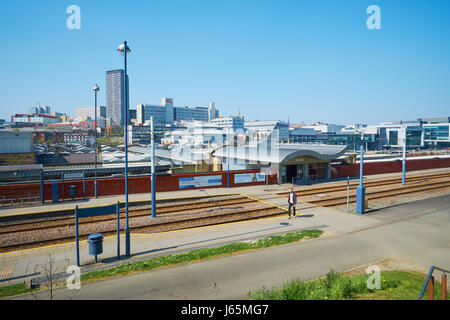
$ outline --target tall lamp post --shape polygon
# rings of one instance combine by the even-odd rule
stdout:
[[[124,101],[123,119],[124,129],[124,134],[125,156],[125,200],[126,216],[125,239],[126,258],[130,256],[130,233],[128,211],[128,152],[127,154],[128,148],[127,130],[128,122],[128,88],[127,65],[127,54],[131,52],[130,48],[127,45],[127,41],[125,41],[116,49],[120,52],[123,53],[124,57],[124,95],[123,93]]]
[[[99,197],[98,196],[97,185],[97,93],[100,89],[97,84],[96,84],[93,89],[93,90],[95,93],[95,111],[94,109],[95,114],[94,119],[95,117],[94,123],[95,139],[94,143],[95,155],[95,166],[94,170],[95,178],[94,184],[95,190],[95,198]]]
[[[360,158],[360,183],[357,187],[356,194],[356,212],[359,214],[364,214],[365,208],[365,188],[363,184],[363,156],[364,152],[363,139],[363,132],[359,131],[361,134]]]

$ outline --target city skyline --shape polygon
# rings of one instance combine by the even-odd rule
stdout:
[[[275,119],[292,122],[364,123],[371,124],[396,120],[414,120],[421,117],[445,116],[450,98],[446,85],[450,77],[448,33],[450,22],[444,17],[450,6],[443,2],[397,4],[379,1],[382,17],[381,30],[369,30],[366,25],[368,1],[351,1],[344,4],[334,1],[324,1],[321,9],[304,2],[252,2],[241,4],[237,2],[217,3],[198,1],[188,4],[179,1],[136,3],[132,6],[99,1],[94,4],[84,1],[76,2],[81,10],[81,30],[69,30],[66,26],[68,1],[54,4],[18,2],[0,4],[3,25],[11,31],[4,36],[11,49],[0,53],[2,60],[7,61],[1,83],[3,90],[0,117],[9,121],[12,109],[23,114],[38,101],[58,112],[72,114],[76,107],[92,106],[92,87],[96,82],[100,85],[99,105],[106,105],[106,87],[104,75],[106,71],[121,68],[122,60],[115,48],[126,39],[132,50],[129,60],[130,92],[130,108],[135,109],[138,104],[154,103],[164,96],[170,96],[183,105],[206,106],[209,101],[215,101],[223,116],[236,115],[239,109],[246,119]],[[109,23],[123,14],[127,24]]]

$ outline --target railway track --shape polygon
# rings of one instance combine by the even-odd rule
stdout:
[[[276,207],[258,204],[253,208],[242,208],[236,212],[235,208],[226,208],[231,210],[225,212],[217,211],[200,215],[194,215],[170,217],[167,219],[161,218],[161,220],[151,221],[148,224],[140,226],[131,226],[132,233],[150,233],[181,229],[202,226],[238,221],[268,217],[283,214],[283,210]],[[7,252],[44,246],[73,242],[75,238],[75,233],[74,228],[70,226],[71,231],[70,234],[35,240],[32,239],[27,241],[17,239],[17,243],[7,244],[0,245],[0,252]],[[105,236],[109,236],[116,235],[116,231],[115,226],[106,226],[98,230]],[[86,239],[91,232],[80,232],[80,239]],[[23,235],[27,231],[17,232],[17,236]],[[92,224],[97,222],[89,222]],[[43,231],[49,231],[44,229]]]
[[[342,191],[347,191],[347,185],[346,183],[343,185],[323,187],[319,187],[299,189],[293,189],[298,193],[303,196],[312,195],[323,193],[330,193]],[[434,174],[419,176],[415,176],[407,178],[405,182],[413,182],[430,180],[443,178],[450,177],[450,173],[442,173],[440,174]],[[395,184],[401,183],[403,179],[399,178],[393,178],[377,181],[368,181],[364,182],[364,186],[367,187],[385,186]],[[355,189],[359,185],[359,181],[353,181],[349,183],[350,190]],[[285,192],[284,191],[276,193],[281,196],[288,196],[289,192]]]
[[[366,191],[366,199],[369,200],[392,197],[401,195],[434,190],[450,187],[450,181],[441,181],[439,182],[434,182],[426,184],[416,185],[403,186],[399,187],[399,186],[385,190],[369,192]],[[325,207],[343,205],[347,203],[347,196],[345,195],[330,198],[313,200],[309,200],[306,202],[313,204]],[[354,193],[349,195],[349,203],[352,203],[356,202],[356,196]]]
[[[50,220],[35,221],[31,222],[22,221],[10,223],[0,224],[0,235],[21,232],[27,232],[45,229],[47,230],[73,226],[75,225],[74,216],[68,217],[54,218]],[[175,204],[165,204],[157,206],[157,210],[158,216],[181,212],[188,213],[193,210],[208,208],[220,207],[229,205],[244,204],[251,203],[255,201],[245,197],[240,196],[237,198],[218,200],[200,201],[199,202]],[[129,210],[129,218],[143,217],[151,215],[151,205],[144,205]],[[116,221],[116,214],[106,215],[80,219],[79,223],[80,225],[89,223],[111,221]],[[120,211],[120,219],[125,219],[125,210],[123,207]]]

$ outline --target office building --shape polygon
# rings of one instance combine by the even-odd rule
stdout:
[[[215,108],[215,104],[212,100],[208,108],[208,121],[211,121],[219,117],[219,113],[217,109]]]
[[[283,121],[277,120],[270,120],[268,121],[245,121],[244,126],[250,136],[256,137],[258,139],[264,139],[275,138],[275,136],[279,136],[276,138],[281,142],[288,142],[290,132],[288,123]]]
[[[29,124],[37,126],[46,126],[53,123],[58,123],[58,117],[45,114],[16,114],[11,117],[11,122],[17,124]]]
[[[50,114],[50,107],[48,106],[42,106],[39,104],[35,106],[29,108],[29,114]]]
[[[219,117],[209,121],[211,123],[216,125],[220,128],[229,128],[234,130],[232,131],[236,131],[240,129],[244,131],[244,117],[240,116],[233,116],[231,117]]]
[[[208,122],[208,108],[204,107],[191,107],[187,106],[183,107],[175,107],[172,98],[163,97],[161,105],[138,104],[136,110],[136,118],[138,124],[144,124],[153,116],[156,125],[162,126],[171,124],[176,121],[178,122],[183,121],[201,121]]]
[[[75,108],[75,117],[80,120],[81,119],[85,119],[89,118],[94,119],[95,115],[95,107],[90,107],[86,108]],[[97,106],[97,117],[107,118],[106,117],[106,106]]]

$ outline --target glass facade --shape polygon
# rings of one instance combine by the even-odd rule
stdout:
[[[389,145],[398,145],[398,131],[389,131],[388,142],[389,140]]]
[[[335,134],[333,135],[329,135],[329,139],[328,143],[335,145],[346,145],[348,150],[359,150],[362,143],[364,147],[372,148],[372,144],[375,142],[377,138],[375,134],[367,134],[363,135],[363,140],[361,141],[361,134]]]
[[[407,147],[417,146],[421,146],[422,144],[422,128],[419,126],[415,127],[408,127],[407,130],[407,138],[406,136],[407,142]]]
[[[194,121],[192,120],[208,122],[208,108],[202,107],[173,107],[174,111],[174,120],[177,121]]]
[[[428,126],[424,127],[424,139],[425,141],[429,140],[436,141],[443,140],[448,141],[449,139],[449,127],[448,125],[446,126]]]

